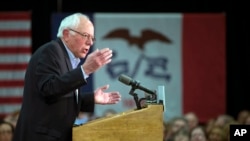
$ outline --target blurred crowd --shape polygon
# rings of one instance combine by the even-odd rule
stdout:
[[[235,124],[241,124],[250,125],[250,110],[243,110],[238,113],[236,118],[229,115],[223,114],[213,118],[209,120],[205,123],[201,123],[198,116],[194,112],[190,112],[178,117],[173,118],[166,122],[163,122],[164,127],[163,136],[164,134],[163,141],[229,141],[230,134],[230,125]],[[19,111],[15,111],[0,120],[0,141],[11,141],[14,133],[16,123],[19,115]],[[86,115],[82,113],[83,114],[79,114],[79,118],[85,118],[84,122],[89,122],[87,121],[93,120],[101,117],[96,117],[93,115],[88,115],[86,118]],[[103,113],[103,117],[113,116],[118,113],[113,109],[109,109]]]
[[[208,121],[204,123],[200,123],[199,118],[195,113],[191,112],[185,114],[185,115],[178,117],[176,117],[167,122],[164,122],[164,141],[229,141],[230,139],[230,125],[237,124],[246,124],[250,125],[250,111],[246,110],[241,110],[238,114],[236,118],[233,117],[229,115],[223,114],[208,120]]]

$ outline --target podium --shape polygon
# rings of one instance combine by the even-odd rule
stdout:
[[[80,126],[73,127],[73,135],[72,137],[73,141],[141,141],[139,140],[146,141],[163,141],[163,104],[150,104],[145,107],[141,109],[131,110],[127,111],[107,117],[102,117],[86,123]]]

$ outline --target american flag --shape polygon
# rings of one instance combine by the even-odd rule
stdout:
[[[13,12],[0,12],[0,119],[11,113],[21,108],[24,80],[25,71],[29,60],[31,56],[31,13],[22,11],[20,12],[17,11]]]

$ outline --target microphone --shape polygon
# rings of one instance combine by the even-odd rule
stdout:
[[[143,90],[144,92],[155,95],[157,94],[153,91],[148,89],[143,86],[139,85],[141,84],[135,80],[134,80],[131,78],[123,74],[119,76],[118,80],[123,83],[127,85],[131,85],[133,87],[131,88]]]

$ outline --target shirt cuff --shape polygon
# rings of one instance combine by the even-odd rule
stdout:
[[[82,73],[84,77],[84,79],[86,79],[90,76],[86,74],[82,67],[81,66]]]

